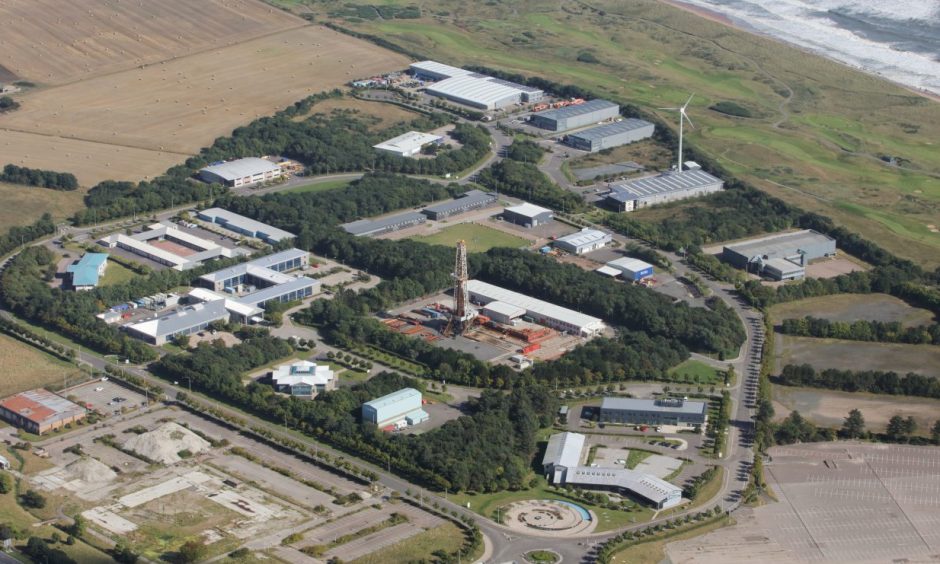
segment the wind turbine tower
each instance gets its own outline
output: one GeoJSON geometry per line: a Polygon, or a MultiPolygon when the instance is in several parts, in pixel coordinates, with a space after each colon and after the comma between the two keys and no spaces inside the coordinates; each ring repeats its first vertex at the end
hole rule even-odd
{"type": "Polygon", "coordinates": [[[694,125],[688,116],[686,112],[688,106],[694,96],[694,92],[688,99],[685,104],[680,107],[668,108],[659,108],[660,110],[675,111],[679,111],[679,138],[678,155],[677,172],[681,173],[683,170],[683,137],[684,133],[683,129],[684,121],[688,121],[689,125],[694,129],[694,125]]]}

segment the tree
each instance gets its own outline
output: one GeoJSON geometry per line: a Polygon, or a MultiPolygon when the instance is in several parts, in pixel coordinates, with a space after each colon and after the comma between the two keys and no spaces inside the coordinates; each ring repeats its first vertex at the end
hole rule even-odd
{"type": "Polygon", "coordinates": [[[854,439],[864,436],[865,432],[865,422],[862,413],[857,409],[852,409],[849,413],[848,417],[845,418],[841,433],[845,438],[854,439]]]}
{"type": "Polygon", "coordinates": [[[0,494],[5,494],[10,492],[13,488],[13,483],[12,479],[8,473],[0,471],[0,494]]]}
{"type": "Polygon", "coordinates": [[[139,556],[132,551],[123,543],[119,542],[111,551],[111,554],[115,561],[121,564],[136,564],[139,556]]]}
{"type": "Polygon", "coordinates": [[[179,561],[186,564],[200,562],[206,554],[206,548],[204,544],[198,541],[190,540],[185,543],[180,547],[178,552],[179,556],[179,561]]]}
{"type": "Polygon", "coordinates": [[[890,418],[886,431],[888,437],[894,440],[899,440],[904,436],[905,426],[905,420],[899,415],[895,415],[890,418]]]}
{"type": "Polygon", "coordinates": [[[40,509],[46,506],[46,500],[44,496],[35,490],[29,489],[27,492],[20,496],[20,502],[24,507],[40,509]]]}
{"type": "Polygon", "coordinates": [[[931,437],[933,442],[940,445],[940,420],[937,420],[934,424],[931,430],[931,437]]]}
{"type": "Polygon", "coordinates": [[[80,514],[76,514],[73,519],[73,523],[69,530],[71,534],[77,537],[81,537],[85,534],[86,530],[86,525],[85,518],[80,514]]]}
{"type": "Polygon", "coordinates": [[[905,435],[910,436],[914,434],[917,428],[916,422],[912,416],[908,416],[904,422],[903,428],[905,435]]]}

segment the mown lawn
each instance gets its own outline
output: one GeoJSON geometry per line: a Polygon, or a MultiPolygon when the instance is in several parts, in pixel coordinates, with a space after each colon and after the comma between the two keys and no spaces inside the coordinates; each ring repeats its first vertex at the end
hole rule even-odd
{"type": "Polygon", "coordinates": [[[459,240],[465,240],[469,252],[484,252],[495,247],[508,247],[513,248],[526,247],[531,243],[527,240],[483,225],[466,223],[448,227],[432,235],[415,237],[414,240],[430,244],[455,247],[459,240]]]}

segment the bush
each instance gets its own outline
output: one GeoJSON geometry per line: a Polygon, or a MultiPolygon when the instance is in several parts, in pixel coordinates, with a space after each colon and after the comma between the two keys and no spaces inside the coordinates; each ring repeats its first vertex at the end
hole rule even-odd
{"type": "Polygon", "coordinates": [[[739,117],[744,117],[748,118],[753,117],[753,113],[749,109],[731,101],[721,101],[709,107],[711,110],[728,115],[739,117]]]}
{"type": "Polygon", "coordinates": [[[23,507],[40,509],[45,507],[46,503],[45,497],[37,491],[30,489],[27,492],[20,496],[20,503],[23,507]]]}

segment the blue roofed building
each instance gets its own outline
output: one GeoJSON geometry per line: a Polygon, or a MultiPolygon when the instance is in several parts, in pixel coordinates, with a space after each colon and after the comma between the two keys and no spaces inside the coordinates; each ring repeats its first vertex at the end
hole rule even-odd
{"type": "Polygon", "coordinates": [[[405,388],[362,404],[362,422],[374,424],[381,429],[391,425],[401,428],[410,425],[415,425],[426,420],[430,417],[422,408],[423,402],[421,393],[413,388],[405,388]]]}
{"type": "Polygon", "coordinates": [[[81,259],[72,264],[67,267],[68,280],[72,288],[76,290],[90,290],[98,286],[100,277],[104,275],[107,265],[108,254],[104,253],[86,253],[81,259]]]}

